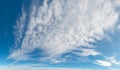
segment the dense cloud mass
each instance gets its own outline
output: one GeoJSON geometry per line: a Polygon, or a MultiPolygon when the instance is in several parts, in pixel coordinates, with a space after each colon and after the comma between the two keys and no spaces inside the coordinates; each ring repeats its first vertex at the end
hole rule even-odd
{"type": "Polygon", "coordinates": [[[50,61],[55,60],[56,64],[58,62],[64,61],[64,58],[60,59],[57,59],[61,56],[66,53],[74,50],[78,50],[76,55],[81,56],[87,56],[91,55],[94,56],[102,53],[98,52],[94,49],[94,45],[90,44],[99,41],[103,39],[104,39],[107,34],[107,32],[114,31],[116,24],[117,26],[116,22],[118,19],[118,15],[119,13],[115,11],[115,7],[120,3],[117,2],[118,0],[72,0],[44,0],[42,4],[43,5],[39,5],[34,2],[31,6],[30,14],[28,14],[29,16],[29,23],[27,18],[24,17],[26,17],[26,13],[24,11],[22,17],[18,24],[18,33],[20,36],[20,38],[18,34],[17,38],[20,42],[21,43],[20,48],[12,52],[8,58],[14,59],[17,60],[28,60],[29,58],[33,58],[28,55],[28,54],[34,51],[36,50],[34,49],[39,49],[40,51],[40,55],[45,55],[41,57],[40,58],[39,56],[40,60],[47,60],[49,59],[50,61]],[[26,30],[23,29],[25,28],[26,30]],[[23,35],[24,32],[24,37],[23,35]],[[84,48],[79,48],[82,47],[84,48]]]}

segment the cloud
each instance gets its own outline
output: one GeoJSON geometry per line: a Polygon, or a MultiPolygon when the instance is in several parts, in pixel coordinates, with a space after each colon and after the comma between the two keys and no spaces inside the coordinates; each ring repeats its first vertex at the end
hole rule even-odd
{"type": "Polygon", "coordinates": [[[51,68],[43,68],[37,67],[25,66],[0,66],[0,69],[3,70],[89,70],[91,69],[78,68],[53,68],[55,67],[51,68]]]}
{"type": "Polygon", "coordinates": [[[95,63],[96,64],[107,67],[112,66],[112,63],[107,61],[100,60],[96,60],[95,63]]]}
{"type": "Polygon", "coordinates": [[[120,23],[117,27],[118,30],[120,30],[120,23]]]}
{"type": "Polygon", "coordinates": [[[74,69],[70,68],[72,69],[68,68],[35,68],[23,67],[0,67],[2,70],[81,70],[79,69],[74,69]]]}
{"type": "Polygon", "coordinates": [[[120,61],[117,61],[115,57],[116,56],[112,56],[105,59],[109,60],[112,64],[119,65],[120,63],[120,61]]]}
{"type": "Polygon", "coordinates": [[[23,37],[24,28],[26,23],[26,19],[27,15],[23,7],[22,10],[22,14],[20,18],[16,21],[16,26],[14,26],[14,27],[16,31],[14,32],[16,40],[15,42],[15,46],[18,46],[21,41],[23,37]]]}
{"type": "Polygon", "coordinates": [[[97,60],[93,63],[103,66],[109,66],[116,65],[120,65],[120,61],[117,61],[115,57],[116,56],[110,56],[112,57],[107,57],[103,60],[97,60]]]}
{"type": "MultiPolygon", "coordinates": [[[[51,2],[47,2],[50,0],[44,0],[43,4],[39,6],[35,4],[32,4],[31,7],[31,13],[27,15],[29,15],[29,20],[28,20],[24,18],[26,20],[30,22],[25,22],[29,24],[28,25],[26,28],[27,30],[23,30],[22,23],[18,30],[20,33],[24,32],[25,34],[24,36],[21,36],[17,38],[20,39],[22,37],[21,42],[20,48],[14,51],[9,55],[8,59],[21,60],[26,60],[29,58],[33,58],[28,55],[28,54],[32,52],[36,49],[42,50],[40,55],[44,55],[42,56],[49,59],[46,60],[50,60],[57,59],[64,54],[73,50],[78,50],[79,47],[95,48],[90,44],[96,42],[105,38],[105,36],[109,31],[114,30],[114,27],[118,18],[119,14],[115,11],[115,7],[110,0],[66,0],[52,0],[51,2]]],[[[94,56],[99,54],[99,53],[95,51],[97,50],[83,49],[81,54],[79,55],[85,56],[92,55],[94,56]]],[[[22,19],[20,22],[20,24],[22,20],[23,21],[22,19]]],[[[108,65],[110,65],[109,62],[108,65]]]]}
{"type": "Polygon", "coordinates": [[[91,56],[89,55],[94,56],[103,54],[99,52],[94,49],[85,49],[81,48],[80,51],[82,52],[77,52],[73,53],[76,54],[80,56],[86,57],[87,56],[91,56]]]}

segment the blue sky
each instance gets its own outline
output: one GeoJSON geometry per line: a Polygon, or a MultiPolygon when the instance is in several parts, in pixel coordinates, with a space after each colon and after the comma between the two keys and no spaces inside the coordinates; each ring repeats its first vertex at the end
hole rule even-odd
{"type": "Polygon", "coordinates": [[[120,51],[119,53],[120,45],[120,23],[119,19],[120,11],[120,1],[118,0],[28,0],[11,0],[13,1],[5,0],[0,0],[0,69],[5,70],[11,69],[12,70],[22,70],[26,69],[30,70],[44,70],[42,69],[49,70],[112,70],[116,69],[119,70],[120,68],[120,51]]]}

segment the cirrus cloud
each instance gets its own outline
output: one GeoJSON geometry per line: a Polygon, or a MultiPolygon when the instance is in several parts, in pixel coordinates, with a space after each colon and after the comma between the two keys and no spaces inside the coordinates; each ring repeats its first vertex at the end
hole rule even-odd
{"type": "MultiPolygon", "coordinates": [[[[73,50],[78,50],[80,46],[81,47],[87,48],[94,49],[94,50],[82,50],[82,53],[79,55],[85,56],[83,55],[87,56],[91,55],[94,56],[100,54],[97,52],[95,52],[94,46],[90,43],[98,42],[97,41],[104,39],[106,34],[112,30],[114,30],[114,26],[116,26],[116,22],[118,19],[119,14],[115,11],[115,4],[112,4],[111,0],[52,0],[50,3],[49,0],[44,0],[42,5],[39,6],[35,4],[32,4],[31,8],[31,12],[29,15],[29,19],[28,26],[25,28],[28,30],[22,30],[24,28],[20,27],[21,30],[18,30],[21,34],[24,31],[25,35],[24,36],[17,37],[18,39],[21,37],[22,37],[21,42],[20,48],[14,51],[9,55],[8,59],[23,60],[27,60],[30,58],[31,58],[28,54],[32,52],[36,49],[39,49],[43,51],[39,52],[42,55],[44,55],[43,58],[45,57],[49,59],[50,60],[55,60],[59,58],[62,55],[73,50]]],[[[106,62],[105,63],[109,65],[106,66],[110,66],[110,64],[106,62]]],[[[103,63],[105,62],[98,61],[99,63],[103,63]]],[[[41,58],[43,57],[38,57],[41,58]]]]}
{"type": "Polygon", "coordinates": [[[112,63],[107,61],[100,60],[96,60],[96,62],[95,63],[102,66],[109,67],[107,66],[112,66],[112,63]]]}

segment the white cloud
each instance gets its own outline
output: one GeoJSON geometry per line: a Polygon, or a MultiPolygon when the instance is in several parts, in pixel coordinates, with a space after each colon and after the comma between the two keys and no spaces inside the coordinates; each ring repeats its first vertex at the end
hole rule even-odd
{"type": "MultiPolygon", "coordinates": [[[[27,31],[26,31],[22,41],[21,48],[12,52],[8,58],[11,58],[17,60],[25,60],[22,58],[26,58],[24,59],[30,58],[30,56],[26,54],[30,53],[36,49],[39,49],[43,51],[44,52],[39,52],[41,53],[47,57],[51,59],[48,60],[54,59],[61,56],[61,55],[76,49],[79,47],[83,46],[90,47],[91,45],[90,43],[96,42],[97,40],[101,40],[104,38],[106,31],[110,31],[113,29],[118,18],[118,14],[114,9],[115,7],[110,0],[51,0],[53,1],[49,4],[48,5],[48,0],[44,0],[43,5],[41,6],[32,5],[31,13],[29,14],[30,18],[28,25],[27,31]]],[[[81,50],[84,52],[80,54],[84,55],[82,56],[94,55],[98,55],[98,53],[94,51],[86,50],[81,50]]],[[[22,33],[23,30],[19,30],[17,31],[22,31],[19,33],[22,33]]]]}
{"type": "Polygon", "coordinates": [[[18,45],[23,37],[24,28],[26,23],[26,17],[27,15],[23,7],[22,10],[22,16],[15,22],[17,23],[15,27],[14,25],[14,27],[16,31],[14,32],[16,40],[15,42],[15,46],[19,46],[18,45]]]}
{"type": "Polygon", "coordinates": [[[95,63],[96,64],[107,67],[112,66],[112,63],[107,61],[101,60],[96,60],[95,63]]]}
{"type": "Polygon", "coordinates": [[[112,56],[105,59],[109,60],[112,64],[116,64],[116,65],[120,64],[120,61],[117,61],[115,57],[116,56],[112,56]]]}
{"type": "Polygon", "coordinates": [[[45,67],[47,68],[37,67],[25,66],[0,66],[0,69],[3,70],[91,70],[89,69],[85,69],[87,68],[83,69],[85,68],[53,68],[55,67],[51,68],[45,67]]]}
{"type": "Polygon", "coordinates": [[[116,65],[120,65],[120,61],[117,61],[115,57],[116,56],[106,57],[106,55],[104,60],[97,60],[93,63],[103,66],[109,66],[116,65]]]}
{"type": "Polygon", "coordinates": [[[7,67],[3,68],[5,67],[0,67],[1,70],[82,70],[78,68],[79,69],[75,68],[35,68],[23,67],[24,68],[20,67],[7,67]]]}
{"type": "Polygon", "coordinates": [[[82,52],[76,52],[74,53],[80,56],[83,56],[84,57],[92,55],[93,56],[99,55],[103,54],[99,52],[94,49],[82,49],[81,47],[80,51],[82,52]]]}
{"type": "Polygon", "coordinates": [[[120,6],[120,0],[116,0],[114,3],[116,4],[114,5],[120,6]]]}

